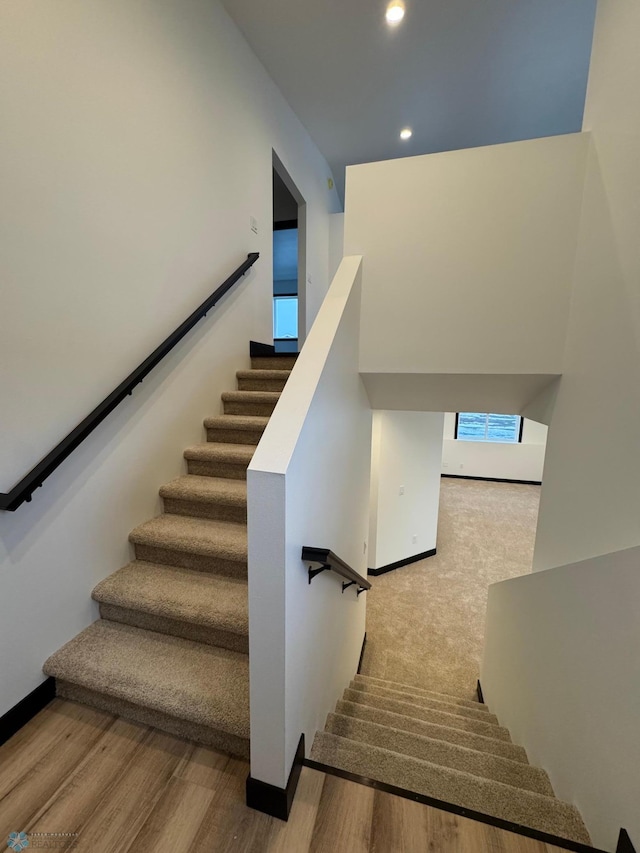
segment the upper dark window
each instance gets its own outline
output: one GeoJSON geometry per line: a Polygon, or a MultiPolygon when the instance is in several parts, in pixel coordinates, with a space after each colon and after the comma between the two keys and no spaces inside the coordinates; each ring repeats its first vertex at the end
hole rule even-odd
{"type": "Polygon", "coordinates": [[[460,412],[456,414],[455,438],[461,440],[508,443],[517,443],[522,441],[523,420],[520,416],[486,413],[460,412]]]}

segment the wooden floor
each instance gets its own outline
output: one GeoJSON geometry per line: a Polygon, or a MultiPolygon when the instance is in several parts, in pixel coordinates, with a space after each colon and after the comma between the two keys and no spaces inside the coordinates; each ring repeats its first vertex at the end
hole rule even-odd
{"type": "Polygon", "coordinates": [[[26,831],[31,845],[26,849],[72,849],[86,853],[227,853],[277,853],[369,853],[429,853],[556,853],[559,849],[304,767],[289,822],[285,823],[250,810],[243,804],[248,763],[75,703],[55,700],[0,749],[0,846],[11,832],[26,831]]]}

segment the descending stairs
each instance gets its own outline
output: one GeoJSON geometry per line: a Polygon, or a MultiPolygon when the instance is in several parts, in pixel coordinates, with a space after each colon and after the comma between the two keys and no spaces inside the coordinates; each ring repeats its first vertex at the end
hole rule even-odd
{"type": "Polygon", "coordinates": [[[252,369],[237,372],[238,390],[222,394],[224,414],[204,420],[208,442],[185,449],[187,473],[159,489],[164,503],[164,514],[140,525],[129,534],[135,551],[135,559],[96,586],[91,596],[99,603],[101,617],[47,660],[43,672],[56,678],[56,693],[243,757],[249,756],[249,702],[246,492],[246,471],[295,361],[295,355],[252,358],[252,369]]]}
{"type": "Polygon", "coordinates": [[[524,749],[512,743],[509,734],[483,704],[394,682],[357,675],[346,690],[334,713],[328,715],[325,730],[316,734],[310,756],[312,760],[356,774],[570,840],[590,844],[589,836],[579,813],[575,807],[556,799],[546,772],[529,764],[524,749]]]}

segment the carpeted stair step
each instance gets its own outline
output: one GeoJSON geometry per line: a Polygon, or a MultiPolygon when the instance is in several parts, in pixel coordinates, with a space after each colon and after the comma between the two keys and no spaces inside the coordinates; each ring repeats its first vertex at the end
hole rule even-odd
{"type": "Polygon", "coordinates": [[[443,741],[480,751],[523,763],[528,763],[526,752],[522,747],[504,740],[492,738],[444,725],[434,723],[359,703],[339,700],[336,707],[336,713],[344,716],[348,716],[443,741]]]}
{"type": "Polygon", "coordinates": [[[446,767],[365,743],[361,743],[326,732],[317,732],[310,755],[313,760],[359,775],[467,808],[585,844],[590,844],[590,839],[579,814],[575,808],[550,796],[518,788],[452,768],[446,767]]]}
{"type": "Polygon", "coordinates": [[[400,701],[368,692],[347,688],[343,695],[343,700],[367,705],[444,726],[461,729],[492,738],[510,741],[510,735],[507,729],[494,724],[459,714],[446,712],[420,705],[400,701]]]}
{"type": "Polygon", "coordinates": [[[555,796],[547,775],[543,770],[518,761],[513,761],[495,755],[383,725],[340,714],[328,714],[325,731],[336,735],[390,750],[436,764],[464,771],[474,775],[550,796],[555,796]]]}
{"type": "Polygon", "coordinates": [[[215,519],[247,524],[247,489],[245,480],[188,475],[176,479],[160,488],[160,495],[163,499],[165,512],[179,515],[215,519]]]}
{"type": "Polygon", "coordinates": [[[477,709],[489,711],[488,705],[476,701],[470,700],[446,693],[430,691],[420,687],[374,677],[357,674],[354,678],[355,681],[364,685],[377,685],[386,687],[390,689],[422,696],[427,696],[451,704],[456,704],[477,709]]]}
{"type": "Polygon", "coordinates": [[[282,370],[253,369],[246,371],[237,371],[236,375],[238,391],[272,391],[281,392],[283,389],[290,374],[290,370],[282,370]]]}
{"type": "Polygon", "coordinates": [[[223,416],[205,418],[204,425],[207,431],[207,438],[208,442],[231,443],[249,445],[257,445],[270,418],[263,416],[221,415],[223,416]]]}
{"type": "Polygon", "coordinates": [[[131,532],[129,538],[135,547],[136,558],[143,561],[170,565],[228,576],[246,578],[247,570],[247,529],[245,525],[229,522],[164,514],[140,525],[131,532]]]}
{"type": "Polygon", "coordinates": [[[222,393],[223,409],[225,414],[234,415],[270,416],[273,412],[280,396],[280,392],[264,391],[231,391],[222,393]]]}
{"type": "Polygon", "coordinates": [[[167,731],[175,735],[207,744],[235,755],[249,757],[249,675],[247,655],[100,619],[87,628],[48,659],[43,668],[46,675],[56,678],[57,694],[167,731]]]}
{"type": "Polygon", "coordinates": [[[164,565],[134,561],[102,581],[93,591],[92,596],[100,605],[101,618],[216,646],[248,654],[248,593],[246,581],[164,565]]]}
{"type": "Polygon", "coordinates": [[[292,371],[299,354],[283,354],[274,354],[264,357],[260,356],[251,358],[251,365],[252,369],[263,370],[283,370],[292,371]]]}
{"type": "Polygon", "coordinates": [[[493,724],[498,726],[498,719],[486,709],[476,708],[450,703],[428,696],[394,690],[378,685],[365,685],[354,679],[350,685],[351,689],[355,689],[372,695],[381,696],[454,714],[458,714],[493,724]]]}
{"type": "Polygon", "coordinates": [[[208,442],[209,443],[190,446],[184,452],[184,457],[187,461],[187,467],[189,474],[204,476],[234,479],[246,479],[246,472],[255,451],[255,445],[246,445],[208,442]]]}

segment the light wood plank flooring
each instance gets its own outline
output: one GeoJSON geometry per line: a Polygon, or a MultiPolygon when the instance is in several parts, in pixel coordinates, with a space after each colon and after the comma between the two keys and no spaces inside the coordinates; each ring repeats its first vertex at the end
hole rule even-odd
{"type": "Polygon", "coordinates": [[[11,832],[25,831],[30,839],[30,850],[50,848],[55,838],[56,849],[72,849],[86,853],[161,853],[356,853],[560,853],[559,849],[304,767],[290,818],[287,824],[248,809],[244,800],[248,763],[75,703],[56,699],[0,749],[0,845],[11,832]]]}

